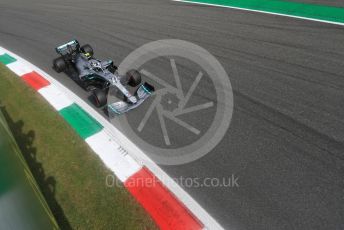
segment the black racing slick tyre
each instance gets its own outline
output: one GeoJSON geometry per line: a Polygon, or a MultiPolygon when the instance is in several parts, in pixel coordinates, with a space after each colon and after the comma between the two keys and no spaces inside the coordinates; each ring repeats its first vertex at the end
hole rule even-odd
{"type": "Polygon", "coordinates": [[[131,70],[127,72],[128,84],[129,86],[134,87],[138,86],[141,82],[141,75],[139,71],[135,70],[131,70]]]}
{"type": "Polygon", "coordinates": [[[66,69],[66,64],[65,60],[61,57],[54,59],[53,64],[53,68],[54,66],[55,71],[59,73],[65,71],[66,69]]]}
{"type": "Polygon", "coordinates": [[[89,57],[93,57],[94,51],[93,53],[93,48],[88,44],[85,45],[80,48],[83,53],[87,53],[91,56],[89,57]]]}
{"type": "Polygon", "coordinates": [[[105,90],[98,89],[94,89],[96,90],[93,90],[93,94],[95,105],[95,106],[99,108],[100,107],[102,107],[106,105],[107,103],[107,95],[105,90]]]}

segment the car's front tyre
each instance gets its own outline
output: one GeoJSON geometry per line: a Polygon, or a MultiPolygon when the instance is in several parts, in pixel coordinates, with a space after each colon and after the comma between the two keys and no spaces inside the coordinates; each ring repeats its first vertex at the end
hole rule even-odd
{"type": "Polygon", "coordinates": [[[96,90],[93,90],[93,94],[95,105],[95,106],[99,108],[100,107],[102,107],[106,105],[107,103],[107,94],[105,90],[98,89],[94,89],[96,90]]]}
{"type": "Polygon", "coordinates": [[[135,87],[137,86],[141,83],[142,79],[141,81],[141,75],[139,71],[135,70],[131,70],[127,72],[128,85],[132,87],[135,87]]]}

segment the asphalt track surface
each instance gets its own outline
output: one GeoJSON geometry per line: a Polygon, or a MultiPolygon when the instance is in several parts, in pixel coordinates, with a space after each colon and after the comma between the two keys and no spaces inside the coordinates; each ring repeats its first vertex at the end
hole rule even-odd
{"type": "MultiPolygon", "coordinates": [[[[168,38],[176,38],[192,42],[205,48],[219,60],[229,75],[234,91],[234,113],[230,127],[224,138],[213,151],[197,161],[182,166],[161,166],[171,177],[228,177],[233,174],[239,176],[239,188],[217,187],[185,188],[224,228],[232,229],[344,229],[344,202],[343,198],[344,154],[344,27],[284,17],[236,10],[187,4],[163,0],[92,1],[2,0],[0,4],[0,44],[32,62],[50,74],[87,101],[88,94],[77,86],[72,80],[62,74],[56,74],[51,68],[51,60],[55,57],[54,46],[72,38],[92,44],[99,59],[110,57],[119,63],[133,50],[148,42],[168,38]]],[[[137,110],[130,114],[138,120],[143,115],[137,110]]],[[[157,125],[156,138],[160,138],[161,134],[157,125]]],[[[172,136],[181,134],[176,129],[172,136]]]]}

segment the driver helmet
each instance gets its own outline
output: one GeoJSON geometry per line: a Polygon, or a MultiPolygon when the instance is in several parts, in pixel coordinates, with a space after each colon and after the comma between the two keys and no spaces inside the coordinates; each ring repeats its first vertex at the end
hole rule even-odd
{"type": "Polygon", "coordinates": [[[84,54],[87,59],[90,59],[91,58],[91,54],[87,52],[84,53],[84,54]]]}

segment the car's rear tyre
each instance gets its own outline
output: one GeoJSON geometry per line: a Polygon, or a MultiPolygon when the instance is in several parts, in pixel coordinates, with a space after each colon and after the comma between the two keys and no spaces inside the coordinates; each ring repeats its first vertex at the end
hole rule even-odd
{"type": "Polygon", "coordinates": [[[140,72],[136,70],[131,70],[127,72],[128,84],[129,86],[134,87],[138,86],[141,82],[142,81],[140,72]]]}
{"type": "Polygon", "coordinates": [[[88,44],[85,45],[80,48],[83,53],[87,53],[90,54],[90,57],[93,57],[94,51],[93,53],[93,48],[88,44]]]}
{"type": "Polygon", "coordinates": [[[99,108],[100,107],[102,107],[106,105],[107,103],[107,95],[105,90],[98,89],[94,89],[96,90],[93,90],[93,94],[95,105],[95,106],[99,108]]]}
{"type": "Polygon", "coordinates": [[[67,67],[65,60],[61,57],[54,59],[53,64],[53,66],[56,71],[57,72],[59,73],[65,71],[66,69],[66,65],[67,67]]]}

